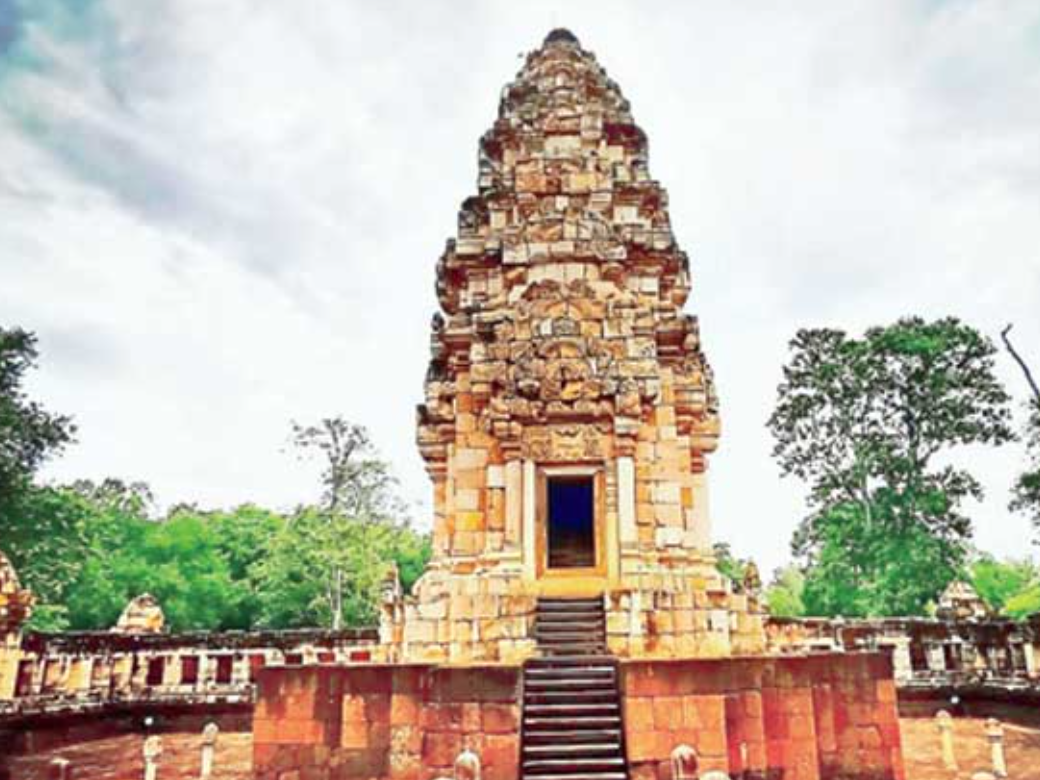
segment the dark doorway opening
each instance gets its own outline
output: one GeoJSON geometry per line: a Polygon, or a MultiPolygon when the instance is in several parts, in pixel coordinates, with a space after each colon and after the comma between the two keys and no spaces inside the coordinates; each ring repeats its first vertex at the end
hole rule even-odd
{"type": "Polygon", "coordinates": [[[548,568],[577,568],[594,567],[596,562],[595,518],[594,503],[594,483],[592,477],[552,477],[547,480],[548,568]]]}

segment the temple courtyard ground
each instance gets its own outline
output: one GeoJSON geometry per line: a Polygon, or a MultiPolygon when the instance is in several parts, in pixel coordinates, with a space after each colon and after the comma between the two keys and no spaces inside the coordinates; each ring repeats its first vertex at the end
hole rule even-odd
{"type": "MultiPolygon", "coordinates": [[[[939,744],[934,723],[930,718],[902,718],[901,725],[908,780],[967,780],[973,773],[990,767],[990,752],[984,736],[984,719],[966,717],[955,720],[955,748],[960,770],[956,773],[942,769],[939,744]]],[[[10,762],[8,769],[11,780],[46,780],[48,764],[53,757],[67,757],[75,768],[74,780],[139,780],[143,777],[142,742],[138,735],[125,735],[56,749],[35,757],[21,757],[10,762]]],[[[1009,776],[1015,780],[1040,780],[1040,728],[1019,726],[1008,723],[1005,740],[1009,776]]],[[[160,761],[159,780],[195,780],[199,774],[200,734],[164,734],[164,753],[160,761]]],[[[217,749],[213,780],[247,780],[250,776],[251,737],[248,733],[221,734],[217,749]]]]}

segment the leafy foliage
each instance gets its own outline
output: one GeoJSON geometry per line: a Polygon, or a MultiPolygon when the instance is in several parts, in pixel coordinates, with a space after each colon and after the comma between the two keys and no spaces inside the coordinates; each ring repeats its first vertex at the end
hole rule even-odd
{"type": "Polygon", "coordinates": [[[779,387],[777,406],[768,423],[775,440],[774,454],[784,475],[797,477],[809,483],[810,512],[793,537],[792,549],[806,563],[805,606],[811,614],[880,615],[919,613],[964,563],[972,525],[960,508],[965,498],[982,496],[981,486],[969,471],[938,463],[955,446],[973,444],[1001,445],[1012,438],[1007,395],[993,372],[995,348],[988,339],[953,317],[930,322],[914,317],[870,329],[859,340],[834,329],[801,329],[791,342],[792,356],[779,387]]]}
{"type": "Polygon", "coordinates": [[[735,557],[728,542],[716,542],[713,546],[713,551],[716,561],[716,565],[719,571],[739,587],[743,581],[750,559],[743,559],[735,557]]]}
{"type": "Polygon", "coordinates": [[[0,517],[7,505],[18,500],[19,494],[28,489],[33,475],[47,457],[58,452],[72,440],[75,429],[69,418],[48,412],[38,403],[28,398],[22,385],[27,371],[35,366],[38,355],[35,335],[20,328],[0,328],[0,517]]]}
{"type": "Polygon", "coordinates": [[[1003,608],[1004,614],[1015,619],[1023,619],[1040,611],[1040,583],[1034,583],[1008,599],[1003,608]]]}
{"type": "Polygon", "coordinates": [[[1031,402],[1025,437],[1029,459],[1029,464],[1025,471],[1017,477],[1013,487],[1013,497],[1010,507],[1013,511],[1019,511],[1029,515],[1035,528],[1040,529],[1040,399],[1035,399],[1031,402]]]}
{"type": "Polygon", "coordinates": [[[806,608],[803,599],[805,584],[804,574],[795,566],[788,566],[777,570],[774,574],[773,580],[767,589],[765,596],[769,609],[770,614],[777,617],[800,617],[806,615],[806,608]]]}
{"type": "Polygon", "coordinates": [[[969,566],[969,580],[976,591],[992,610],[999,612],[1003,612],[1011,600],[1030,589],[1040,576],[1040,571],[1032,561],[1027,558],[1001,561],[989,555],[983,555],[969,566]]]}
{"type": "Polygon", "coordinates": [[[1010,333],[1013,326],[1009,324],[1001,331],[1001,337],[1008,352],[1020,368],[1031,394],[1027,407],[1028,414],[1025,435],[1029,464],[1026,469],[1014,482],[1010,510],[1023,512],[1031,517],[1034,527],[1040,530],[1040,386],[1026,360],[1015,347],[1010,338],[1010,333]]]}

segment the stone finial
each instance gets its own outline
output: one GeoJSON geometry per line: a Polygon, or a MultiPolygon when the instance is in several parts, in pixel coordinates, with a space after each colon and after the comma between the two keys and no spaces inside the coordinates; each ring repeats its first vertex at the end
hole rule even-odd
{"type": "Polygon", "coordinates": [[[569,30],[565,28],[555,28],[548,33],[544,41],[543,45],[559,43],[569,44],[577,46],[581,46],[578,38],[569,30]]]}
{"type": "Polygon", "coordinates": [[[466,748],[457,758],[454,767],[454,780],[480,780],[481,776],[481,767],[479,757],[473,752],[466,748]]]}
{"type": "Polygon", "coordinates": [[[943,764],[946,769],[955,770],[958,768],[953,748],[953,736],[952,732],[953,726],[952,717],[948,711],[944,710],[940,710],[935,716],[936,726],[940,736],[940,745],[943,764]]]}
{"type": "Polygon", "coordinates": [[[748,561],[745,567],[742,584],[744,593],[751,595],[756,595],[761,591],[762,583],[760,574],[757,565],[752,561],[748,561]]]}
{"type": "Polygon", "coordinates": [[[4,553],[0,550],[0,642],[2,642],[5,634],[17,633],[22,625],[28,620],[32,613],[33,596],[30,591],[21,587],[16,571],[13,565],[4,553]]]}
{"type": "Polygon", "coordinates": [[[688,745],[684,744],[680,744],[671,752],[672,780],[697,780],[698,774],[698,760],[696,751],[688,745]]]}
{"type": "Polygon", "coordinates": [[[219,726],[214,722],[209,722],[205,726],[202,732],[201,765],[200,774],[200,780],[208,780],[212,775],[214,756],[216,744],[219,734],[219,726]]]}
{"type": "Polygon", "coordinates": [[[939,598],[936,610],[936,614],[939,618],[953,620],[976,619],[984,619],[992,616],[992,611],[969,583],[959,580],[953,580],[944,590],[939,598]]]}
{"type": "Polygon", "coordinates": [[[157,599],[150,594],[144,593],[131,600],[122,613],[116,625],[112,630],[114,633],[133,634],[156,634],[162,632],[165,624],[165,617],[157,599]]]}
{"type": "Polygon", "coordinates": [[[220,730],[218,724],[211,721],[204,726],[202,733],[203,744],[215,744],[219,735],[220,730]]]}
{"type": "Polygon", "coordinates": [[[144,740],[142,752],[145,764],[144,780],[156,780],[158,772],[158,760],[163,752],[163,747],[161,737],[157,735],[151,735],[144,740]]]}
{"type": "Polygon", "coordinates": [[[14,593],[21,589],[18,577],[13,565],[4,553],[0,550],[0,593],[14,593]]]}
{"type": "Polygon", "coordinates": [[[997,778],[1003,778],[1008,776],[1004,748],[1004,726],[998,719],[990,717],[985,721],[985,734],[991,748],[991,757],[993,773],[997,778]]]}
{"type": "Polygon", "coordinates": [[[403,592],[400,580],[399,569],[396,561],[391,561],[386,574],[383,579],[381,587],[381,596],[383,604],[388,605],[395,605],[400,601],[403,592]]]}

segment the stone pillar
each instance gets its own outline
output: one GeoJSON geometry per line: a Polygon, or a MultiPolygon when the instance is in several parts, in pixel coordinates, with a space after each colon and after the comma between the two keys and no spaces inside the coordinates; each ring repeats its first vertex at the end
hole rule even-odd
{"type": "Polygon", "coordinates": [[[617,488],[618,506],[617,510],[620,545],[622,549],[634,547],[638,545],[638,535],[636,521],[636,487],[634,458],[628,456],[617,457],[617,488]]]}
{"type": "Polygon", "coordinates": [[[455,780],[481,780],[481,766],[479,758],[474,752],[467,749],[458,755],[454,767],[454,776],[455,780]]]}
{"type": "Polygon", "coordinates": [[[212,688],[215,682],[216,668],[216,661],[214,657],[204,652],[200,652],[198,656],[198,677],[196,690],[206,690],[212,688]]]}
{"type": "Polygon", "coordinates": [[[698,776],[698,759],[695,750],[691,747],[685,744],[680,744],[671,752],[671,776],[672,780],[697,780],[698,776]]]}
{"type": "Polygon", "coordinates": [[[48,780],[72,780],[73,775],[70,760],[58,757],[51,760],[48,769],[48,780]]]}
{"type": "Polygon", "coordinates": [[[522,529],[523,549],[523,562],[524,580],[533,581],[537,578],[537,561],[536,474],[535,463],[526,459],[523,463],[522,529]]]}
{"type": "Polygon", "coordinates": [[[200,780],[208,780],[212,774],[215,749],[217,740],[219,733],[219,728],[215,722],[209,722],[204,728],[202,734],[201,763],[200,776],[200,780]]]}
{"type": "Polygon", "coordinates": [[[692,473],[693,497],[693,526],[690,530],[692,531],[694,544],[697,549],[703,551],[710,551],[712,546],[711,537],[711,528],[707,474],[703,471],[692,473]]]}
{"type": "Polygon", "coordinates": [[[1008,776],[1005,758],[1003,739],[1004,739],[1004,729],[1000,721],[994,718],[988,718],[985,724],[985,734],[991,748],[991,755],[993,774],[1000,779],[1008,776]]]}
{"type": "Polygon", "coordinates": [[[505,464],[505,547],[507,551],[519,552],[521,548],[523,508],[523,463],[518,459],[510,459],[505,464]]]}
{"type": "Polygon", "coordinates": [[[933,643],[926,646],[926,655],[928,670],[934,672],[946,672],[945,658],[942,645],[933,643]]]}
{"type": "Polygon", "coordinates": [[[246,654],[235,654],[232,663],[232,672],[231,683],[237,685],[248,685],[250,680],[250,671],[249,656],[246,654]]]}
{"type": "Polygon", "coordinates": [[[93,659],[85,656],[77,656],[71,660],[65,687],[68,692],[72,694],[76,694],[88,691],[90,686],[90,678],[93,659]]]}
{"type": "Polygon", "coordinates": [[[1035,652],[1035,647],[1031,640],[1023,642],[1023,652],[1026,675],[1032,680],[1037,677],[1037,662],[1035,652]]]}
{"type": "Polygon", "coordinates": [[[163,676],[161,687],[169,689],[180,685],[182,677],[182,666],[181,655],[174,653],[167,656],[164,663],[163,676]]]}
{"type": "Polygon", "coordinates": [[[898,637],[891,641],[893,665],[893,676],[897,682],[902,682],[910,680],[913,674],[910,650],[910,637],[898,637]]]}
{"type": "Polygon", "coordinates": [[[158,768],[158,761],[163,752],[163,748],[161,738],[157,735],[151,735],[145,739],[143,746],[144,770],[144,780],[157,780],[158,768]]]}
{"type": "Polygon", "coordinates": [[[940,742],[941,756],[944,768],[956,771],[958,768],[953,748],[953,736],[952,732],[953,726],[952,718],[949,712],[941,709],[935,716],[936,727],[940,737],[940,742]]]}

